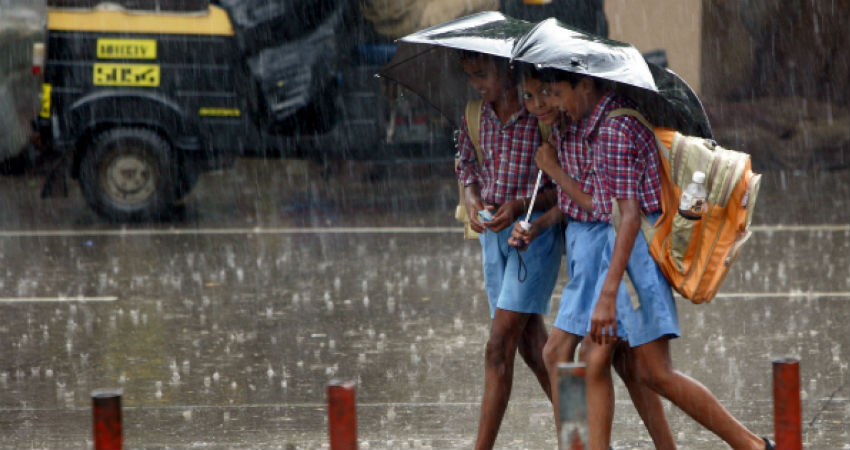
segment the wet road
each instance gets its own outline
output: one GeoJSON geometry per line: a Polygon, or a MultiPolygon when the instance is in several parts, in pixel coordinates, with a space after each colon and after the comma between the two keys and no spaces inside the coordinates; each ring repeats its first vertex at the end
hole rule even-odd
{"type": "MultiPolygon", "coordinates": [[[[342,164],[323,179],[316,168],[298,161],[244,159],[232,170],[204,175],[175,218],[162,224],[115,225],[102,221],[86,207],[74,183],[68,199],[39,200],[40,175],[0,178],[0,373],[0,448],[92,449],[90,395],[96,388],[119,387],[124,391],[124,448],[327,448],[325,384],[333,378],[357,380],[358,426],[361,448],[470,448],[476,428],[483,373],[483,349],[489,326],[477,243],[463,241],[452,218],[456,192],[450,163],[386,168],[362,163],[342,164]]],[[[801,358],[804,443],[807,448],[850,448],[850,170],[836,172],[766,173],[754,222],[755,232],[718,297],[708,306],[678,302],[684,337],[673,342],[675,366],[705,383],[740,420],[760,435],[772,435],[771,358],[789,355],[801,358]]],[[[513,396],[496,446],[500,448],[552,449],[556,444],[550,409],[531,374],[517,364],[513,396]]],[[[652,448],[651,442],[619,381],[614,431],[615,448],[652,448]]],[[[673,407],[667,413],[681,449],[722,449],[724,444],[673,407]]],[[[556,296],[566,280],[562,269],[556,296]]]]}

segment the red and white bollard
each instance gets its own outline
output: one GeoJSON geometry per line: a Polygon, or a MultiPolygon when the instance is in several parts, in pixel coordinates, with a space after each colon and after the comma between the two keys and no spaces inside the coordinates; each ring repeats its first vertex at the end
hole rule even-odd
{"type": "Polygon", "coordinates": [[[122,450],[123,440],[121,406],[121,390],[115,389],[100,389],[92,392],[93,415],[94,450],[122,450]]]}
{"type": "Polygon", "coordinates": [[[334,380],[329,383],[327,388],[329,428],[330,450],[354,450],[358,449],[357,440],[356,411],[355,400],[355,383],[351,381],[338,381],[334,380]]]}
{"type": "Polygon", "coordinates": [[[586,363],[559,363],[558,368],[558,384],[560,427],[559,446],[561,450],[583,450],[587,447],[588,437],[587,409],[586,404],[586,385],[585,381],[586,363]]]}
{"type": "Polygon", "coordinates": [[[777,450],[802,450],[802,434],[799,360],[792,358],[778,358],[773,361],[773,381],[775,446],[777,450]]]}

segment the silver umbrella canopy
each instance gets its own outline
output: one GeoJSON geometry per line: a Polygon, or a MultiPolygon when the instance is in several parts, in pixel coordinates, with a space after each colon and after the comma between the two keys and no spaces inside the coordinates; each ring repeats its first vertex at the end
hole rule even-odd
{"type": "Polygon", "coordinates": [[[454,126],[460,125],[466,103],[479,95],[469,86],[459,60],[459,51],[465,50],[483,53],[507,59],[511,58],[515,41],[530,31],[534,27],[532,23],[512,18],[495,11],[488,11],[475,14],[422,30],[399,39],[395,56],[380,71],[378,75],[397,82],[420,96],[440,111],[454,126]]]}
{"type": "Polygon", "coordinates": [[[711,127],[701,103],[691,88],[675,73],[647,62],[637,49],[629,44],[596,36],[570,27],[553,18],[541,22],[515,43],[512,59],[533,64],[539,68],[554,68],[607,80],[615,83],[615,90],[634,100],[655,125],[671,127],[688,134],[711,138],[711,127]]]}

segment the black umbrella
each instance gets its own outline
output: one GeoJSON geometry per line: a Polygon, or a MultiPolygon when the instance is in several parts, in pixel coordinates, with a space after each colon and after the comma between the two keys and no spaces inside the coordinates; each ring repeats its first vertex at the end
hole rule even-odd
{"type": "Polygon", "coordinates": [[[399,39],[397,51],[391,61],[382,68],[378,75],[395,81],[416,93],[436,108],[456,126],[460,125],[466,103],[479,95],[468,85],[459,58],[459,50],[475,51],[509,59],[516,40],[532,29],[532,23],[508,17],[494,10],[475,14],[422,30],[399,39]]]}
{"type": "Polygon", "coordinates": [[[711,139],[713,135],[709,119],[699,98],[691,88],[682,78],[672,71],[652,63],[647,62],[653,77],[660,96],[646,94],[645,92],[624,92],[640,103],[650,117],[657,117],[656,125],[664,125],[676,129],[685,134],[711,139]]]}
{"type": "Polygon", "coordinates": [[[591,76],[614,82],[617,91],[633,99],[653,124],[674,128],[688,134],[711,137],[711,128],[706,114],[698,98],[687,84],[673,72],[647,62],[637,49],[629,44],[600,37],[572,28],[553,18],[541,22],[515,43],[513,60],[534,64],[537,68],[553,68],[591,76]]]}

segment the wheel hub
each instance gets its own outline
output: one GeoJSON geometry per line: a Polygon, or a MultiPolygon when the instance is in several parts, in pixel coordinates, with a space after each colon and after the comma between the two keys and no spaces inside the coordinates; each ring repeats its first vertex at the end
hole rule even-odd
{"type": "Polygon", "coordinates": [[[115,157],[105,168],[105,189],[109,196],[116,200],[128,203],[135,203],[144,200],[152,194],[156,188],[155,169],[148,161],[138,155],[132,154],[123,154],[115,157]]]}

